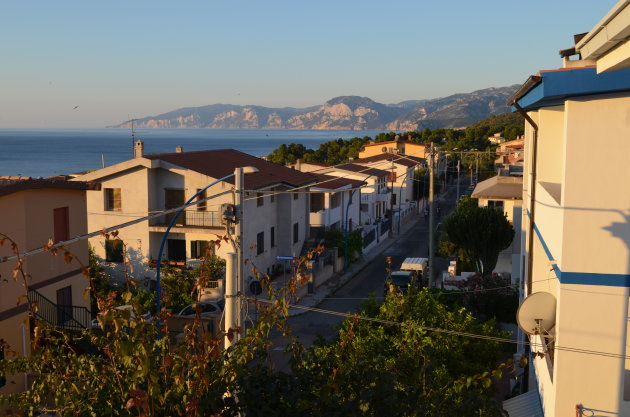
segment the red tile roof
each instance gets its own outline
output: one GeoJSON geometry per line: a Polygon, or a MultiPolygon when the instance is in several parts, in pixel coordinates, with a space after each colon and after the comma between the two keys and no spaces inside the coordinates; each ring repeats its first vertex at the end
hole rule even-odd
{"type": "MultiPolygon", "coordinates": [[[[221,149],[219,150],[210,150],[164,154],[146,155],[146,159],[165,161],[181,167],[186,168],[217,179],[233,173],[235,168],[239,167],[252,166],[257,168],[259,172],[245,175],[245,189],[255,189],[281,183],[294,187],[306,185],[316,181],[313,175],[285,167],[233,149],[221,149]]],[[[234,184],[233,177],[224,181],[234,184]]]]}
{"type": "Polygon", "coordinates": [[[322,189],[335,190],[344,187],[350,186],[352,188],[357,188],[367,184],[364,181],[345,178],[322,174],[311,174],[316,177],[318,183],[313,186],[322,189]]]}
{"type": "Polygon", "coordinates": [[[389,153],[383,153],[371,156],[353,160],[352,163],[370,163],[384,161],[392,161],[396,164],[403,165],[409,167],[415,166],[419,164],[424,159],[419,158],[400,155],[389,153]]]}
{"type": "Polygon", "coordinates": [[[71,181],[52,179],[33,179],[29,177],[8,177],[4,176],[0,178],[0,196],[3,196],[27,190],[36,189],[60,189],[83,190],[101,190],[101,184],[91,182],[71,181]]]}
{"type": "Polygon", "coordinates": [[[370,143],[363,145],[366,147],[370,146],[374,146],[386,144],[397,143],[408,144],[412,144],[427,147],[424,144],[411,141],[404,139],[401,139],[397,140],[385,141],[370,143]]]}
{"type": "Polygon", "coordinates": [[[389,175],[389,172],[381,169],[371,168],[351,163],[345,163],[347,164],[337,165],[334,168],[347,171],[359,173],[367,175],[381,176],[385,176],[389,175]]]}

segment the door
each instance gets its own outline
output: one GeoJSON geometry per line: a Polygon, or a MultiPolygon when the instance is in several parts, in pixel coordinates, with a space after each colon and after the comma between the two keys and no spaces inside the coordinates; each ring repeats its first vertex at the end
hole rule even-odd
{"type": "MultiPolygon", "coordinates": [[[[185,194],[184,190],[174,189],[165,189],[165,209],[172,209],[184,205],[185,201],[185,194]]],[[[175,224],[181,226],[185,225],[185,213],[181,213],[177,220],[175,224]]],[[[166,224],[170,224],[177,212],[166,215],[166,224]]]]}
{"type": "Polygon", "coordinates": [[[60,326],[64,324],[72,319],[72,290],[71,286],[67,286],[60,289],[56,291],[57,305],[57,322],[60,326]]]}

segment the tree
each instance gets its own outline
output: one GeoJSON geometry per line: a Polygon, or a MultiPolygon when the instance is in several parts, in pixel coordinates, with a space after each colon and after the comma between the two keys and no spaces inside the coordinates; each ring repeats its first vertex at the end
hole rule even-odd
{"type": "Polygon", "coordinates": [[[468,258],[473,261],[476,271],[483,276],[491,274],[497,263],[499,253],[510,246],[514,236],[514,230],[503,212],[492,207],[480,207],[470,204],[470,199],[459,205],[442,223],[449,240],[464,251],[468,258]]]}
{"type": "MultiPolygon", "coordinates": [[[[168,324],[169,313],[164,309],[152,320],[115,307],[114,296],[98,297],[100,331],[86,330],[83,334],[67,333],[50,326],[33,316],[33,343],[30,357],[23,357],[6,349],[7,355],[0,363],[0,374],[29,373],[36,376],[26,392],[0,396],[0,404],[9,403],[28,415],[43,413],[64,416],[110,415],[115,416],[235,416],[245,414],[249,416],[345,416],[349,415],[428,416],[495,416],[498,408],[494,399],[493,380],[500,377],[503,365],[493,371],[501,349],[501,342],[453,335],[436,328],[502,338],[506,334],[494,329],[494,322],[480,323],[464,309],[450,310],[425,291],[402,296],[390,295],[382,305],[373,300],[365,304],[362,315],[345,319],[336,340],[306,350],[292,334],[286,322],[288,308],[295,296],[298,274],[283,288],[275,291],[265,276],[261,281],[269,294],[269,302],[259,306],[257,322],[227,351],[220,349],[220,341],[207,333],[199,316],[184,328],[183,339],[170,338],[168,324]],[[274,328],[289,338],[287,349],[293,356],[291,373],[274,372],[268,365],[270,349],[269,334],[274,328]]],[[[120,296],[125,304],[133,303],[131,291],[126,290],[120,296]]],[[[63,248],[52,248],[64,255],[67,263],[76,259],[63,248]]],[[[225,336],[232,337],[242,329],[227,329],[225,336]]],[[[18,273],[22,278],[28,288],[26,274],[18,273]]]]}

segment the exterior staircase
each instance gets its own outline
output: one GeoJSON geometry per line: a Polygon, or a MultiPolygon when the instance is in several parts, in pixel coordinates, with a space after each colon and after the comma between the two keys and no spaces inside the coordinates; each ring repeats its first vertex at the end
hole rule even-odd
{"type": "Polygon", "coordinates": [[[92,318],[92,314],[86,307],[67,305],[57,305],[36,290],[29,288],[28,293],[28,299],[31,305],[36,306],[34,313],[35,316],[51,325],[65,330],[74,331],[81,331],[90,327],[92,318]]]}

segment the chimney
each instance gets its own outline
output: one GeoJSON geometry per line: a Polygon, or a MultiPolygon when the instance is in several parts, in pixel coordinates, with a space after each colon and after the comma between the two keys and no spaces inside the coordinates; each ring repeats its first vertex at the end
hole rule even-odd
{"type": "Polygon", "coordinates": [[[176,153],[182,153],[183,151],[183,147],[180,145],[179,144],[176,148],[176,153]]]}
{"type": "Polygon", "coordinates": [[[144,146],[142,141],[141,140],[137,140],[135,143],[134,152],[134,158],[139,158],[143,157],[144,146]]]}
{"type": "Polygon", "coordinates": [[[296,164],[295,163],[296,170],[301,171],[301,159],[297,159],[296,164]]]}

